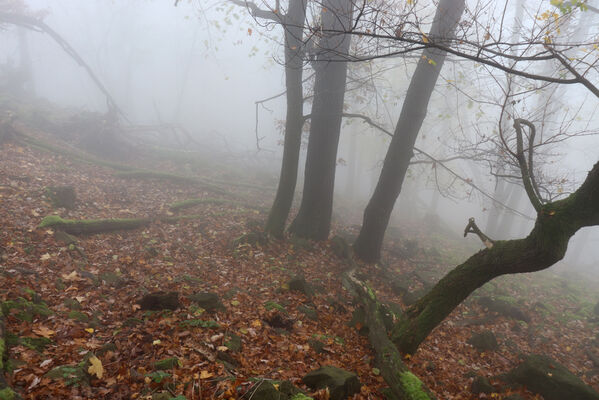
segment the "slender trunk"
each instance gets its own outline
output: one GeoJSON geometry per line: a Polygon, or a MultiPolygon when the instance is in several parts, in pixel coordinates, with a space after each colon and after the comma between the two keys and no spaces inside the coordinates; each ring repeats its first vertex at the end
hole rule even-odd
{"type": "Polygon", "coordinates": [[[299,211],[290,228],[290,232],[296,235],[316,240],[324,240],[328,237],[331,221],[337,152],[342,117],[347,70],[346,58],[349,50],[351,36],[343,33],[351,28],[353,2],[349,0],[326,0],[323,5],[322,24],[325,34],[318,44],[319,50],[315,64],[316,68],[314,99],[311,115],[311,126],[306,163],[303,196],[299,211]]]}
{"type": "MultiPolygon", "coordinates": [[[[374,262],[379,259],[385,231],[396,200],[400,193],[403,181],[411,159],[413,155],[413,149],[416,139],[425,117],[430,98],[446,56],[445,52],[432,48],[426,48],[418,63],[407,92],[399,119],[385,159],[379,180],[374,192],[365,210],[362,228],[354,245],[354,249],[358,257],[367,262],[374,262]]],[[[441,0],[435,15],[430,34],[430,40],[442,40],[453,36],[455,28],[464,10],[464,0],[441,0]]]]}
{"type": "Polygon", "coordinates": [[[302,83],[303,61],[303,25],[305,17],[307,1],[302,0],[291,0],[284,27],[285,31],[285,63],[287,108],[283,156],[279,184],[273,205],[270,211],[265,231],[276,237],[282,237],[285,225],[292,204],[296,185],[301,142],[302,128],[304,123],[303,114],[303,90],[302,83]]]}
{"type": "Polygon", "coordinates": [[[431,291],[407,309],[403,319],[394,327],[391,338],[401,351],[408,353],[414,353],[421,343],[438,324],[475,290],[487,282],[500,275],[533,272],[548,268],[564,257],[569,240],[581,227],[599,225],[599,161],[590,172],[582,186],[573,194],[565,199],[544,205],[530,234],[524,239],[495,242],[492,248],[482,250],[471,257],[465,262],[451,271],[435,285],[431,291]]]}

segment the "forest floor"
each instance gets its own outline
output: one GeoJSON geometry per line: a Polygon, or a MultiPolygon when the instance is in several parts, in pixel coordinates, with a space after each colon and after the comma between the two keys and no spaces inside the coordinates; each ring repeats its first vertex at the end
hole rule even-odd
{"type": "MultiPolygon", "coordinates": [[[[354,308],[351,297],[343,288],[340,277],[346,266],[331,250],[331,242],[283,241],[272,240],[264,244],[233,244],[234,239],[263,225],[275,190],[249,185],[221,185],[224,191],[197,184],[120,177],[109,167],[76,161],[71,157],[10,140],[0,147],[0,256],[0,297],[7,315],[8,345],[7,380],[25,399],[110,399],[149,398],[156,393],[169,391],[165,398],[193,399],[240,398],[259,379],[289,380],[318,400],[326,398],[326,392],[310,392],[300,378],[322,365],[333,365],[357,373],[362,387],[354,399],[381,399],[384,381],[375,367],[367,337],[359,334],[360,325],[349,326],[354,308]],[[78,237],[76,244],[68,245],[56,238],[54,229],[37,227],[45,216],[55,214],[72,219],[149,217],[160,215],[194,215],[175,223],[155,222],[140,229],[78,237]],[[143,311],[138,302],[143,295],[157,290],[178,292],[182,307],[172,311],[143,311]],[[77,201],[75,209],[54,208],[44,188],[69,184],[75,188],[77,201]],[[197,307],[187,296],[202,292],[217,292],[225,308],[209,311],[197,307]],[[311,296],[289,288],[289,280],[301,274],[315,290],[311,296]],[[206,200],[182,211],[170,211],[169,204],[197,197],[206,200]],[[156,368],[155,362],[174,357],[179,360],[162,371],[156,368]],[[92,369],[79,373],[76,367],[93,356],[92,369]],[[69,366],[54,378],[46,374],[60,366],[69,366]],[[239,336],[241,349],[233,344],[239,336]]],[[[440,399],[502,398],[516,392],[526,399],[540,398],[522,388],[490,394],[471,394],[473,374],[491,378],[518,365],[521,354],[540,353],[551,356],[599,390],[599,378],[587,353],[599,332],[593,309],[599,298],[591,283],[546,272],[498,279],[480,289],[438,327],[406,363],[440,399]],[[529,323],[496,315],[480,306],[475,299],[485,295],[499,296],[529,314],[529,323]],[[491,329],[499,341],[499,350],[480,353],[467,342],[473,333],[491,329]]],[[[406,277],[415,271],[423,282],[434,282],[469,254],[467,247],[432,223],[401,225],[401,236],[390,234],[384,266],[406,277]]],[[[380,300],[402,304],[403,299],[391,289],[379,266],[363,267],[380,300]]],[[[189,166],[172,160],[140,156],[128,161],[136,166],[177,173],[188,172],[189,166]]],[[[208,160],[192,172],[214,181],[251,179],[246,176],[226,176],[208,160]]],[[[355,229],[336,222],[335,231],[350,234],[355,229]]],[[[409,289],[417,292],[423,284],[415,279],[409,289]]]]}

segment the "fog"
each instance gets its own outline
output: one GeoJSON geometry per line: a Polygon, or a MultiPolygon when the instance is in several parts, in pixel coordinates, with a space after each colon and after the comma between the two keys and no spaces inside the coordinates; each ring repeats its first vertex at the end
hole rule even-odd
{"type": "MultiPolygon", "coordinates": [[[[279,173],[285,115],[285,96],[280,96],[256,106],[255,102],[285,92],[285,78],[281,27],[253,19],[244,8],[226,2],[182,1],[175,7],[172,1],[29,0],[29,8],[45,13],[44,21],[65,39],[90,66],[123,112],[128,124],[147,125],[164,123],[182,125],[204,146],[251,159],[255,167],[266,169],[275,183],[279,173]]],[[[484,102],[499,98],[500,91],[494,80],[506,78],[503,72],[492,71],[493,80],[481,73],[474,79],[466,79],[460,92],[446,82],[461,74],[473,74],[473,65],[454,57],[443,69],[441,75],[445,83],[435,89],[417,145],[441,160],[460,152],[454,138],[467,142],[496,129],[499,108],[484,102]]],[[[401,225],[401,220],[419,218],[433,212],[459,236],[471,216],[484,227],[494,206],[488,195],[493,196],[495,180],[484,165],[459,160],[449,164],[454,171],[477,185],[485,194],[468,186],[440,168],[431,168],[431,164],[415,165],[410,170],[392,219],[392,225],[401,225]]],[[[336,176],[336,196],[334,218],[337,224],[359,225],[365,207],[376,184],[390,138],[361,120],[347,119],[342,125],[336,176]]],[[[559,88],[554,109],[563,111],[560,118],[546,124],[560,130],[559,124],[570,132],[584,131],[586,136],[573,138],[550,148],[551,161],[543,165],[547,175],[565,175],[568,179],[563,191],[574,190],[584,179],[599,155],[599,140],[597,136],[597,100],[580,85],[565,85],[559,88]]],[[[96,112],[106,112],[106,100],[85,72],[46,34],[27,30],[25,34],[32,64],[35,95],[65,107],[96,112]]],[[[369,61],[369,68],[387,70],[376,78],[383,86],[375,93],[346,95],[347,108],[370,115],[389,131],[393,131],[415,64],[412,57],[369,61]],[[366,100],[360,105],[356,96],[363,96],[366,100]]],[[[569,252],[562,263],[597,273],[599,230],[586,227],[571,240],[569,252]]],[[[532,228],[535,212],[525,196],[511,206],[520,213],[497,239],[522,238],[532,228]]],[[[11,29],[1,33],[0,60],[9,63],[19,63],[19,30],[11,29]]],[[[298,189],[300,198],[306,149],[305,145],[301,153],[298,189]]],[[[597,24],[590,24],[583,36],[588,39],[597,33],[597,24]]],[[[350,63],[350,74],[361,74],[359,63],[350,63]]],[[[504,18],[511,24],[515,14],[508,12],[504,18]]],[[[475,236],[464,241],[479,245],[475,236]]]]}

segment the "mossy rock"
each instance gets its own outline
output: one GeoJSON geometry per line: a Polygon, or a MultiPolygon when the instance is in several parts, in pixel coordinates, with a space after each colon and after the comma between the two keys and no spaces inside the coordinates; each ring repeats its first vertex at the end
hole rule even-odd
{"type": "Polygon", "coordinates": [[[480,352],[491,351],[498,350],[499,346],[494,333],[488,330],[486,330],[480,333],[474,334],[468,339],[467,343],[472,345],[474,348],[480,352]]]}
{"type": "Polygon", "coordinates": [[[199,306],[207,311],[212,311],[221,310],[225,308],[219,298],[218,294],[209,292],[203,292],[202,293],[198,293],[188,296],[189,300],[195,303],[199,306]]]}
{"type": "Polygon", "coordinates": [[[158,361],[153,364],[154,369],[157,370],[168,370],[182,366],[181,362],[178,358],[174,357],[170,357],[172,358],[166,358],[158,361]]]}
{"type": "Polygon", "coordinates": [[[471,387],[471,393],[478,394],[482,393],[489,394],[495,392],[495,388],[491,384],[488,378],[480,376],[476,376],[473,381],[471,387]]]}
{"type": "Polygon", "coordinates": [[[296,276],[289,281],[288,284],[289,289],[294,291],[298,291],[309,297],[313,295],[314,291],[311,285],[306,282],[305,278],[300,276],[296,276]]]}
{"type": "Polygon", "coordinates": [[[179,301],[178,294],[177,292],[165,292],[161,291],[148,294],[143,296],[138,303],[140,304],[142,310],[151,310],[155,311],[162,310],[174,310],[180,307],[181,305],[179,301]]]}
{"type": "Polygon", "coordinates": [[[304,314],[308,318],[315,321],[318,320],[318,315],[317,311],[313,308],[306,305],[301,305],[299,306],[298,307],[298,311],[304,314]]]}
{"type": "Polygon", "coordinates": [[[113,272],[106,272],[99,275],[100,279],[111,287],[118,288],[125,286],[126,282],[121,276],[113,272]]]}
{"type": "Polygon", "coordinates": [[[287,400],[288,397],[283,394],[276,389],[274,385],[270,382],[266,381],[259,381],[252,386],[248,391],[248,393],[251,393],[251,400],[287,400]]]}
{"type": "Polygon", "coordinates": [[[318,340],[314,339],[309,339],[308,342],[309,346],[318,354],[322,353],[326,344],[318,340]]]}
{"type": "Polygon", "coordinates": [[[302,378],[302,381],[309,387],[314,390],[328,388],[330,393],[330,400],[344,400],[356,393],[360,393],[360,383],[356,374],[344,370],[333,366],[324,366],[316,370],[310,372],[302,378]]]}
{"type": "Polygon", "coordinates": [[[59,208],[74,209],[76,205],[76,194],[73,186],[51,186],[46,188],[46,194],[54,207],[59,208]]]}
{"type": "Polygon", "coordinates": [[[548,357],[543,355],[530,355],[518,366],[502,377],[508,382],[520,384],[526,386],[528,390],[542,395],[547,400],[562,400],[566,399],[587,400],[599,400],[599,393],[586,384],[562,365],[548,357]]]}
{"type": "Polygon", "coordinates": [[[496,298],[485,296],[478,299],[478,303],[483,307],[488,309],[489,311],[496,312],[501,315],[518,320],[524,321],[528,323],[531,321],[530,317],[520,309],[504,298],[496,298]]]}
{"type": "Polygon", "coordinates": [[[65,306],[72,310],[80,310],[81,308],[81,304],[75,299],[70,298],[66,298],[64,301],[65,306]]]}

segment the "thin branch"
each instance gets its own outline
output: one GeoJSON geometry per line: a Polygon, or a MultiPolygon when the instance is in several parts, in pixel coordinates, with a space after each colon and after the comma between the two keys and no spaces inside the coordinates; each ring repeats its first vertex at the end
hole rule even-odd
{"type": "Polygon", "coordinates": [[[517,148],[516,157],[518,161],[522,176],[522,179],[525,190],[533,206],[538,213],[542,207],[542,203],[533,186],[533,182],[532,173],[529,168],[524,154],[522,132],[522,125],[526,125],[530,129],[532,134],[535,128],[533,124],[526,120],[520,118],[518,119],[514,119],[514,127],[516,131],[517,139],[517,148]]]}
{"type": "Polygon", "coordinates": [[[487,248],[490,249],[494,246],[494,241],[484,234],[475,223],[475,218],[471,217],[464,231],[464,237],[466,237],[468,233],[472,233],[476,234],[487,248]]]}
{"type": "Polygon", "coordinates": [[[252,17],[266,19],[274,21],[283,24],[285,19],[285,15],[281,15],[279,9],[273,10],[265,10],[258,7],[254,2],[241,0],[227,0],[230,2],[243,7],[246,7],[252,17]]]}

